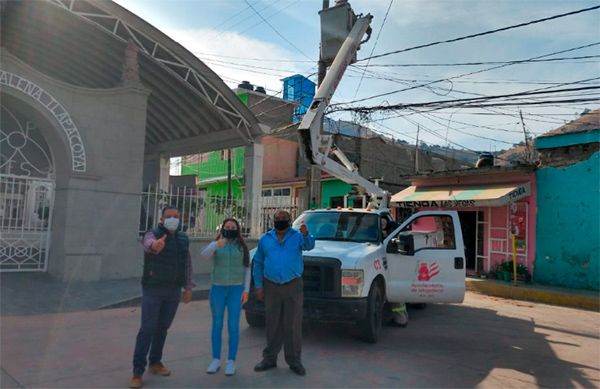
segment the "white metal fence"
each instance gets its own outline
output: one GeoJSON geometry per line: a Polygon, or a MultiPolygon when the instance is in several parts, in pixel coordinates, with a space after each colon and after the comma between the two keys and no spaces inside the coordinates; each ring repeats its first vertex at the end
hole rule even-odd
{"type": "MultiPolygon", "coordinates": [[[[181,213],[181,221],[183,230],[191,237],[205,238],[215,236],[224,218],[232,217],[238,220],[243,236],[249,236],[251,231],[251,205],[242,198],[234,197],[229,199],[225,196],[207,196],[205,192],[199,191],[194,187],[171,187],[167,190],[161,189],[156,185],[148,187],[146,191],[142,192],[142,199],[139,234],[143,234],[159,222],[162,209],[167,206],[175,206],[181,213]]],[[[295,201],[283,202],[279,199],[275,202],[262,197],[257,204],[260,210],[259,221],[259,232],[264,233],[273,226],[273,213],[279,209],[284,209],[290,212],[294,219],[298,214],[298,208],[295,201]]]]}
{"type": "Polygon", "coordinates": [[[54,198],[54,180],[51,179],[0,174],[0,271],[4,272],[27,271],[45,271],[47,267],[47,259],[49,250],[54,198]]]}

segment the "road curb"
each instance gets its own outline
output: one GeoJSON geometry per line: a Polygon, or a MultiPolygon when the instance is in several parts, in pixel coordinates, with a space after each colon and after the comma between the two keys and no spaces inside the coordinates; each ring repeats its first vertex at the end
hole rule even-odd
{"type": "Polygon", "coordinates": [[[581,309],[600,312],[600,298],[596,297],[579,294],[573,294],[556,292],[551,290],[536,289],[524,286],[515,286],[511,284],[491,281],[474,280],[466,279],[466,290],[487,295],[511,299],[528,301],[581,309]]]}
{"type": "MultiPolygon", "coordinates": [[[[129,298],[112,303],[106,304],[99,307],[96,309],[111,309],[129,307],[136,307],[141,306],[142,295],[130,298],[129,298]]],[[[192,301],[206,300],[208,299],[209,291],[208,289],[201,289],[197,290],[192,290],[192,301]]]]}

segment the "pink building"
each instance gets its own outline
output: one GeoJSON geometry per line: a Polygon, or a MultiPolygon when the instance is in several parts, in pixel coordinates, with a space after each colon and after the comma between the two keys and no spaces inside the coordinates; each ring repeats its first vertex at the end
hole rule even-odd
{"type": "Polygon", "coordinates": [[[481,271],[489,271],[495,268],[496,264],[512,260],[512,236],[516,235],[517,249],[517,262],[525,265],[532,275],[535,255],[536,195],[535,168],[529,166],[519,167],[494,167],[434,173],[413,177],[410,186],[392,197],[392,206],[417,210],[455,210],[459,212],[465,246],[467,273],[471,274],[481,271]]]}

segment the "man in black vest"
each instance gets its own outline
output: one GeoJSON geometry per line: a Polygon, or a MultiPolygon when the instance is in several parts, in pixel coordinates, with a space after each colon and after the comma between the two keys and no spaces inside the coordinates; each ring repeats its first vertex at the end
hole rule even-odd
{"type": "Polygon", "coordinates": [[[181,287],[185,288],[183,295],[183,303],[189,303],[192,298],[192,286],[191,277],[192,271],[188,237],[180,229],[180,213],[175,207],[167,207],[163,209],[159,225],[145,234],[143,242],[145,254],[142,282],[142,309],[141,326],[137,336],[133,360],[133,376],[129,384],[130,388],[142,388],[142,378],[148,359],[150,372],[155,375],[168,376],[172,372],[161,363],[163,348],[168,330],[175,316],[181,296],[181,287]]]}

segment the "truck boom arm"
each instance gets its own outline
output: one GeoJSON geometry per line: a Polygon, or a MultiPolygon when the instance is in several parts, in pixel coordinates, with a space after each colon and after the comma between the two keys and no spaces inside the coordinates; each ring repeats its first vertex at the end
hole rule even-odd
{"type": "Polygon", "coordinates": [[[372,19],[372,15],[366,15],[358,18],[335,58],[326,76],[317,91],[309,109],[305,114],[298,128],[304,144],[305,157],[314,165],[318,165],[321,169],[350,184],[358,185],[366,190],[374,200],[378,201],[380,207],[387,207],[388,193],[369,180],[361,176],[339,149],[334,152],[344,165],[340,164],[329,156],[331,149],[332,137],[321,133],[321,125],[325,111],[346,69],[349,65],[361,42],[362,37],[366,33],[372,19]]]}

